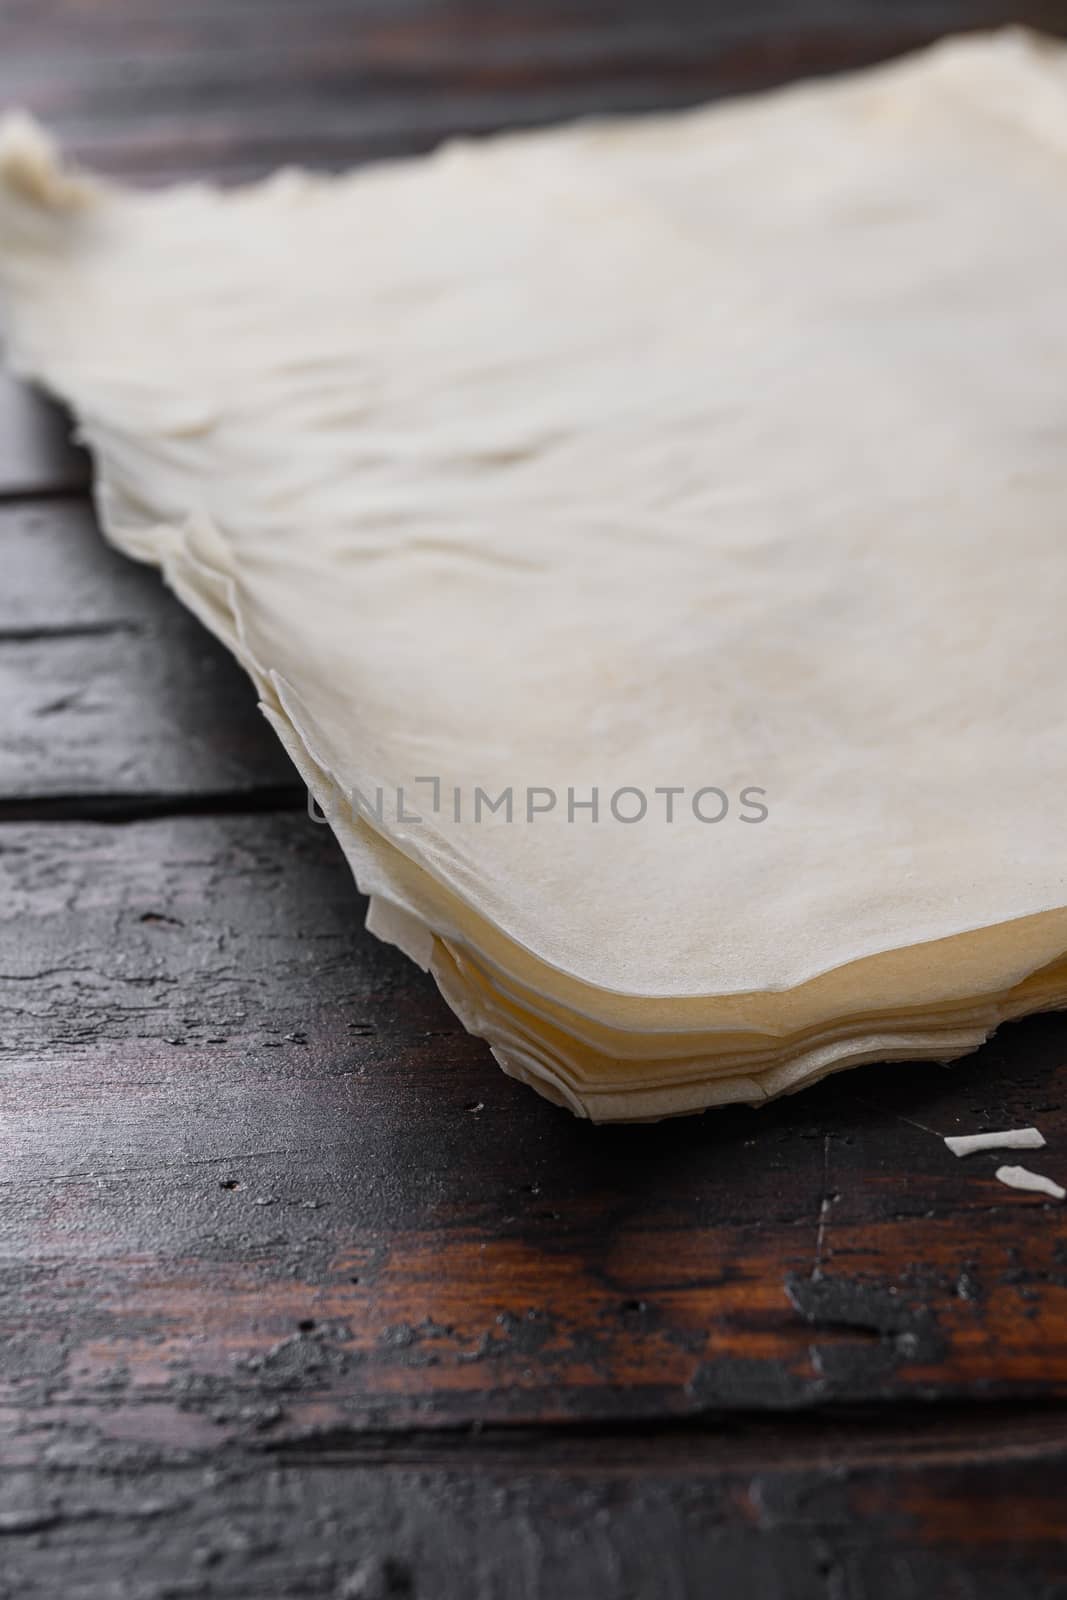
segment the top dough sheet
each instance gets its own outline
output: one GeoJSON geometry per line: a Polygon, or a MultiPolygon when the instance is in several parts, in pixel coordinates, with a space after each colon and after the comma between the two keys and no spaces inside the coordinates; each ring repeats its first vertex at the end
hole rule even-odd
{"type": "Polygon", "coordinates": [[[707,110],[454,144],[429,157],[332,178],[290,173],[233,193],[196,185],[146,195],[62,173],[36,129],[15,120],[0,144],[0,291],[11,358],[73,405],[97,460],[101,516],[116,543],[157,563],[250,668],[265,703],[337,795],[392,795],[373,828],[426,876],[545,966],[597,990],[658,999],[783,991],[854,961],[1067,907],[1067,49],[1017,32],[950,42],[885,69],[707,110]],[[698,821],[688,797],[711,785],[732,802],[721,823],[698,821]],[[649,797],[641,822],[616,821],[607,799],[623,786],[649,797]],[[516,815],[469,815],[476,786],[494,796],[511,785],[516,815]],[[556,809],[524,819],[528,789],[554,791],[556,809]],[[737,796],[760,788],[766,818],[745,822],[737,796]],[[598,788],[601,815],[566,808],[598,788]],[[667,823],[663,788],[685,791],[667,823]],[[442,786],[440,811],[426,804],[431,774],[442,786]]]}

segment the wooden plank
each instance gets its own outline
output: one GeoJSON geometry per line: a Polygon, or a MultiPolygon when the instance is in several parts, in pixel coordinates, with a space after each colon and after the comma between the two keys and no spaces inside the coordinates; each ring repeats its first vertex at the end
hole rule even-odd
{"type": "MultiPolygon", "coordinates": [[[[359,905],[326,832],[295,816],[224,816],[130,824],[0,827],[0,1428],[7,1428],[0,1514],[11,1594],[102,1600],[120,1593],[524,1600],[705,1595],[886,1600],[909,1594],[977,1600],[1051,1600],[1062,1572],[1063,1401],[1067,1387],[1067,1268],[1061,1211],[994,1183],[995,1155],[956,1163],[937,1134],[1036,1120],[1051,1140],[1040,1166],[1062,1179],[1067,1018],[1045,1017],[1012,1028],[956,1069],[873,1067],[758,1113],[738,1110],[645,1130],[584,1127],[505,1080],[409,965],[359,932],[359,905]]],[[[735,7],[580,0],[568,7],[360,0],[340,11],[328,0],[207,0],[175,13],[147,0],[35,0],[0,17],[0,96],[30,105],[88,160],[148,179],[201,170],[244,175],[293,159],[327,166],[431,145],[448,133],[693,101],[878,59],[953,28],[1019,19],[1067,32],[1063,0],[1014,9],[966,0],[735,7]]],[[[250,807],[299,798],[238,671],[146,574],[105,551],[82,509],[53,506],[0,513],[0,815],[250,807]]],[[[85,473],[56,416],[0,384],[0,500],[77,493],[85,473]]]]}
{"type": "Polygon", "coordinates": [[[41,811],[38,802],[68,799],[111,805],[172,806],[236,796],[300,805],[303,799],[294,771],[256,707],[253,688],[229,656],[166,590],[157,572],[122,558],[104,543],[84,502],[0,505],[0,702],[0,816],[41,811]]]}
{"type": "Polygon", "coordinates": [[[84,493],[88,484],[88,464],[85,455],[70,442],[70,425],[62,413],[37,393],[0,370],[0,503],[19,497],[41,497],[84,493]]]}
{"type": "Polygon", "coordinates": [[[912,0],[889,7],[872,0],[798,7],[787,0],[765,0],[742,8],[663,0],[655,7],[591,0],[549,7],[518,2],[459,5],[438,0],[361,0],[340,10],[329,0],[312,0],[296,9],[282,0],[251,6],[236,0],[214,0],[183,11],[118,0],[86,8],[76,0],[39,1],[0,18],[0,98],[27,106],[53,127],[77,154],[109,170],[153,176],[208,170],[245,174],[293,160],[328,166],[431,146],[447,135],[612,111],[635,111],[685,104],[884,59],[952,31],[1019,21],[1067,33],[1065,0],[1032,0],[1020,7],[993,0],[912,0]]]}
{"type": "Polygon", "coordinates": [[[11,1595],[110,1600],[116,1595],[345,1600],[678,1600],[685,1596],[764,1600],[897,1600],[920,1596],[970,1600],[1054,1600],[1063,1568],[1062,1489],[1067,1453],[1057,1418],[950,1423],[933,1437],[912,1419],[861,1444],[854,1428],[772,1428],[712,1438],[685,1435],[646,1440],[407,1441],[388,1458],[341,1451],[217,1455],[166,1463],[138,1438],[102,1448],[85,1432],[72,1448],[55,1447],[48,1479],[11,1470],[0,1482],[0,1523],[11,1595]]]}
{"type": "Polygon", "coordinates": [[[1037,1122],[1050,1140],[1041,1168],[1064,1177],[1067,1016],[1046,1016],[1007,1029],[978,1056],[954,1068],[883,1066],[857,1072],[758,1112],[738,1109],[649,1128],[593,1128],[504,1078],[409,963],[359,930],[359,907],[333,840],[304,817],[172,819],[122,827],[11,825],[0,831],[4,1174],[0,1247],[11,1266],[0,1286],[0,1318],[9,1335],[7,1404],[21,1414],[25,1448],[90,1423],[99,1436],[179,1437],[204,1449],[221,1439],[492,1423],[600,1423],[860,1403],[1067,1395],[1067,1297],[1062,1210],[994,1182],[995,1155],[956,1161],[937,1133],[1037,1122]]]}

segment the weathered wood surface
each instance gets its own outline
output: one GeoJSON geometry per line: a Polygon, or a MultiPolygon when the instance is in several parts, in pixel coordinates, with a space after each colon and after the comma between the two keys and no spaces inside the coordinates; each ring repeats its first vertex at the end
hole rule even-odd
{"type": "Polygon", "coordinates": [[[242,670],[164,587],[157,572],[121,557],[104,543],[86,502],[73,499],[60,502],[25,501],[0,505],[0,795],[0,816],[42,815],[42,807],[85,815],[124,810],[135,796],[141,811],[240,798],[245,802],[299,804],[301,792],[294,771],[256,707],[254,691],[242,670]]]}
{"type": "Polygon", "coordinates": [[[775,1426],[714,1434],[546,1442],[544,1436],[430,1441],[411,1436],[398,1450],[329,1448],[193,1459],[176,1467],[154,1462],[136,1439],[103,1450],[86,1440],[54,1451],[44,1498],[38,1480],[13,1471],[3,1479],[0,1532],[7,1531],[6,1593],[21,1600],[96,1600],[228,1596],[252,1600],[446,1600],[604,1600],[763,1600],[1058,1600],[1062,1595],[1062,1491],[1066,1446],[1057,1420],[1034,1416],[1005,1430],[980,1417],[973,1425],[949,1421],[932,1437],[912,1420],[871,1432],[861,1446],[855,1428],[775,1426]]]}
{"type": "Polygon", "coordinates": [[[83,495],[88,485],[88,463],[86,457],[69,440],[69,422],[59,410],[38,394],[0,369],[0,508],[8,501],[36,497],[51,499],[69,494],[83,495]]]}
{"type": "Polygon", "coordinates": [[[869,1068],[759,1111],[738,1109],[654,1127],[596,1129],[506,1080],[409,963],[360,930],[360,905],[330,834],[301,815],[170,819],[122,826],[8,825],[0,834],[4,1178],[1,1244],[14,1267],[0,1293],[21,1455],[71,1426],[119,1437],[144,1430],[205,1447],[220,1439],[556,1420],[594,1424],[860,1402],[1067,1396],[1067,1243],[1057,1207],[994,1182],[995,1154],[957,1161],[940,1133],[1039,1121],[1051,1143],[1043,1168],[1067,1176],[1067,1015],[1016,1024],[966,1064],[869,1068]]]}
{"type": "MultiPolygon", "coordinates": [[[[1030,1019],[957,1066],[869,1067],[756,1113],[739,1109],[652,1128],[591,1129],[506,1080],[411,965],[361,932],[361,905],[333,843],[308,819],[241,674],[162,589],[157,577],[106,550],[80,497],[86,469],[54,412],[0,380],[0,1596],[101,1600],[189,1595],[447,1600],[750,1600],[1062,1600],[1067,1461],[1067,1241],[1063,1210],[995,1183],[996,1155],[955,1161],[940,1134],[1036,1121],[1050,1139],[1040,1167],[1065,1179],[1067,1016],[1030,1019]]],[[[971,0],[813,5],[580,0],[565,8],[496,2],[205,0],[190,11],[145,0],[13,0],[0,14],[0,102],[27,104],[93,162],[150,179],[181,171],[254,172],[288,159],[327,165],[428,146],[447,133],[677,103],[876,59],[955,28],[1019,20],[1067,33],[1064,0],[1016,9],[971,0]]]]}
{"type": "Polygon", "coordinates": [[[293,161],[325,166],[428,148],[446,136],[612,111],[640,111],[685,104],[884,59],[956,30],[1023,22],[1052,31],[1067,31],[1065,0],[842,0],[763,0],[742,6],[696,0],[568,0],[567,4],[524,4],[519,0],[354,0],[343,6],[332,0],[205,0],[194,7],[166,7],[153,0],[8,0],[0,17],[0,103],[25,105],[57,131],[72,151],[109,170],[151,177],[210,170],[241,176],[293,161]]]}

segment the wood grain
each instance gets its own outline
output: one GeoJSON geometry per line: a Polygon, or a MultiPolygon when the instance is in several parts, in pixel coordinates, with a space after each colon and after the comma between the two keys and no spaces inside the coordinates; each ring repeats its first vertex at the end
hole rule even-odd
{"type": "Polygon", "coordinates": [[[405,1441],[392,1455],[327,1449],[232,1456],[167,1465],[154,1460],[137,1438],[93,1451],[97,1466],[87,1469],[85,1448],[55,1449],[47,1499],[34,1478],[7,1473],[0,1510],[11,1595],[113,1600],[115,1594],[341,1600],[568,1600],[787,1597],[791,1600],[889,1600],[927,1596],[957,1600],[1054,1600],[1061,1594],[1064,1440],[1056,1425],[1035,1415],[1008,1428],[989,1420],[940,1427],[935,1438],[907,1418],[858,1442],[855,1428],[781,1424],[712,1436],[554,1441],[520,1436],[405,1441]]]}
{"type": "Polygon", "coordinates": [[[1058,1208],[995,1184],[995,1154],[956,1161],[941,1132],[1038,1121],[1051,1141],[1044,1167],[1062,1176],[1067,1017],[1032,1018],[958,1066],[869,1068],[783,1103],[644,1128],[591,1128],[507,1081],[409,963],[359,930],[359,903],[328,833],[299,815],[174,818],[124,825],[8,825],[0,829],[0,1434],[0,1534],[9,1534],[11,1594],[104,1600],[151,1573],[157,1594],[552,1598],[701,1595],[711,1579],[751,1596],[973,1596],[975,1600],[1053,1599],[1061,1557],[1067,1375],[1067,1245],[1058,1208]]]}
{"type": "Polygon", "coordinates": [[[995,1183],[996,1154],[958,1161],[942,1145],[941,1132],[1039,1122],[1051,1144],[1044,1168],[1062,1178],[1067,1017],[1046,1016],[1007,1029],[978,1056],[950,1070],[931,1065],[868,1069],[768,1108],[632,1129],[584,1125],[502,1077],[482,1044],[463,1034],[422,974],[360,931],[360,906],[329,834],[302,816],[173,819],[122,826],[6,826],[1,838],[5,1178],[0,1241],[13,1266],[0,1298],[16,1378],[7,1400],[23,1413],[28,1444],[73,1422],[121,1435],[138,1422],[190,1442],[341,1430],[702,1417],[711,1413],[969,1397],[1067,1397],[1067,1261],[1060,1209],[995,1183]]]}
{"type": "MultiPolygon", "coordinates": [[[[54,409],[0,378],[0,1465],[0,1597],[22,1600],[163,1600],[163,1596],[352,1600],[901,1600],[1062,1600],[1067,1473],[1067,1240],[1062,1209],[995,1183],[996,1154],[955,1161],[940,1134],[1037,1122],[1050,1141],[1040,1168],[1065,1179],[1067,1016],[1031,1018],[956,1066],[868,1067],[755,1113],[740,1108],[652,1128],[590,1128],[504,1078],[411,965],[361,932],[362,906],[329,835],[312,824],[240,672],[146,572],[105,549],[83,498],[87,470],[54,409]]],[[[881,59],[955,29],[1021,21],[1067,33],[1067,0],[1008,7],[991,0],[762,0],[743,8],[686,0],[522,4],[517,0],[201,0],[191,9],[138,0],[10,0],[0,15],[0,103],[27,105],[94,164],[148,181],[194,172],[244,177],[290,160],[326,167],[429,147],[443,137],[594,113],[679,105],[881,59]]]]}
{"type": "Polygon", "coordinates": [[[242,177],[293,160],[323,167],[428,148],[444,137],[612,111],[641,111],[677,106],[870,63],[922,45],[946,32],[1022,21],[1057,33],[1067,31],[1066,0],[896,0],[845,0],[838,4],[766,0],[740,7],[689,0],[661,0],[654,6],[619,0],[534,4],[485,0],[305,0],[297,7],[284,0],[205,0],[192,9],[165,9],[154,0],[14,0],[0,17],[0,100],[26,105],[59,133],[72,151],[109,170],[151,178],[209,170],[242,177]]]}
{"type": "Polygon", "coordinates": [[[70,442],[68,422],[59,410],[26,386],[0,370],[0,508],[7,501],[31,498],[53,498],[70,494],[84,495],[88,484],[88,464],[83,454],[70,442]]]}
{"type": "Polygon", "coordinates": [[[0,506],[0,697],[0,816],[54,814],[123,814],[134,801],[139,812],[211,805],[301,804],[303,791],[273,734],[257,711],[253,687],[231,658],[164,587],[157,572],[122,558],[105,544],[85,503],[73,500],[60,503],[30,501],[0,506]]]}

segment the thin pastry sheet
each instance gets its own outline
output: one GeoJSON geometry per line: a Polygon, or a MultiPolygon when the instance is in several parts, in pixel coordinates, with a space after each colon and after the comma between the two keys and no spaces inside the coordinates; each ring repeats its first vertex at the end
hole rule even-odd
{"type": "Polygon", "coordinates": [[[179,595],[237,654],[372,899],[371,925],[429,967],[467,1025],[489,1037],[502,1064],[595,1116],[658,1115],[737,1097],[758,1100],[863,1059],[953,1055],[974,1047],[1005,1014],[1067,1000],[1067,759],[1064,504],[1067,499],[1067,49],[1017,30],[948,43],[883,69],[708,110],[455,144],[430,157],[326,179],[292,171],[239,191],[195,185],[144,195],[65,171],[39,129],[13,117],[0,137],[0,299],[11,360],[70,404],[95,458],[101,522],[121,549],[158,564],[179,595]],[[472,813],[477,793],[513,796],[514,814],[472,813]]]}

